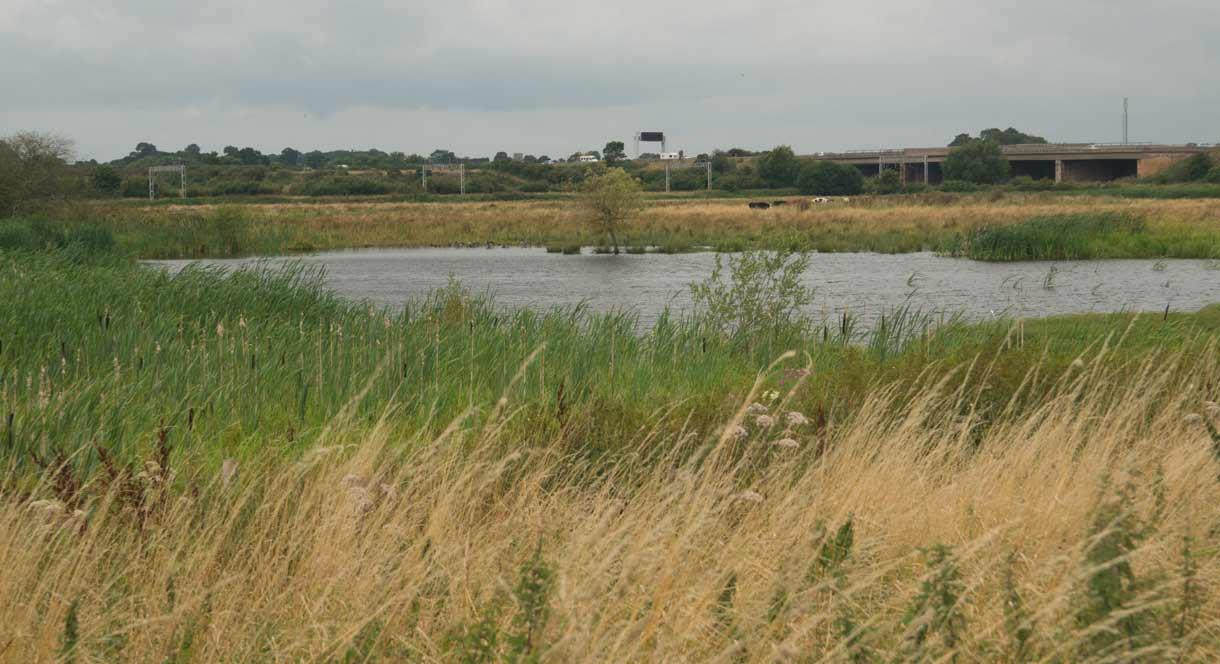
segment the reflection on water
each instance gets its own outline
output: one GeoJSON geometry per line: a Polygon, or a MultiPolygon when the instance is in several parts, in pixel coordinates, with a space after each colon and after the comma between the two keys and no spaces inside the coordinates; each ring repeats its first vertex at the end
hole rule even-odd
{"type": "MultiPolygon", "coordinates": [[[[963,314],[968,320],[998,316],[1031,317],[1082,312],[1193,310],[1220,300],[1220,264],[1198,260],[1124,260],[1057,262],[989,263],[939,257],[929,253],[889,255],[861,253],[814,254],[804,281],[816,289],[812,314],[835,317],[847,309],[868,321],[905,303],[930,314],[963,314]]],[[[498,248],[494,249],[420,249],[335,251],[300,257],[269,259],[273,262],[296,261],[325,266],[329,286],[342,295],[394,307],[444,285],[451,274],[472,290],[492,292],[500,305],[538,307],[584,303],[594,310],[628,309],[638,312],[642,324],[649,325],[666,305],[678,310],[688,305],[687,284],[708,277],[716,259],[712,253],[673,255],[549,255],[542,249],[498,248]]],[[[255,263],[256,258],[203,261],[233,267],[255,263]]],[[[191,261],[149,261],[175,270],[191,261]]]]}

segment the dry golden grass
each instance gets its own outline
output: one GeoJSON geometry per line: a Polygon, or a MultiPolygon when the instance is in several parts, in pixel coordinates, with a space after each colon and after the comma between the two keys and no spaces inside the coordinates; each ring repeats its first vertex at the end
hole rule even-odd
{"type": "Polygon", "coordinates": [[[264,463],[188,478],[189,464],[163,499],[155,467],[142,480],[150,511],[142,530],[118,491],[96,478],[77,519],[31,497],[2,496],[0,529],[0,658],[10,662],[73,661],[480,661],[458,643],[483,617],[506,657],[506,636],[521,630],[518,581],[538,547],[554,580],[529,651],[553,662],[843,661],[867,648],[880,661],[1216,661],[1220,656],[1220,561],[1217,557],[1220,475],[1208,426],[1220,368],[1214,350],[1204,357],[1161,357],[1147,362],[1138,380],[1117,385],[1104,352],[1074,368],[1042,408],[982,428],[953,382],[925,388],[909,409],[895,413],[887,390],[878,390],[855,418],[830,430],[762,428],[744,406],[722,432],[692,431],[669,441],[627,432],[641,451],[595,472],[548,448],[516,449],[498,428],[513,408],[502,401],[488,416],[457,423],[436,440],[390,440],[384,427],[361,428],[340,418],[327,445],[291,462],[270,454],[264,463]],[[1111,610],[1079,617],[1096,599],[1089,582],[1118,579],[1129,562],[1135,582],[1111,610]],[[850,517],[855,543],[841,565],[817,566],[827,540],[850,517]],[[1014,644],[1014,591],[1032,627],[1025,653],[1014,644]],[[951,546],[954,564],[929,569],[922,547],[951,546]],[[1099,561],[1097,551],[1120,534],[1132,544],[1099,561]],[[920,603],[921,584],[930,584],[932,600],[920,603]],[[799,448],[774,444],[787,435],[799,448]],[[1188,536],[1196,554],[1181,554],[1188,536]]]}
{"type": "MultiPolygon", "coordinates": [[[[1220,234],[1220,201],[1204,199],[1153,200],[1010,193],[992,201],[985,195],[961,196],[941,194],[896,198],[864,197],[822,205],[788,205],[765,210],[749,210],[744,200],[654,201],[625,229],[626,244],[687,247],[706,246],[771,246],[796,238],[808,248],[829,251],[911,251],[936,248],[945,238],[981,227],[1009,224],[1038,216],[1115,212],[1128,213],[1146,220],[1149,232],[1220,234]]],[[[405,247],[504,244],[546,245],[599,244],[606,240],[594,234],[569,200],[516,202],[436,203],[355,203],[246,205],[239,208],[251,221],[251,246],[275,250],[301,250],[358,247],[405,247]]],[[[99,217],[126,220],[132,237],[156,232],[156,228],[215,213],[214,206],[173,206],[165,207],[101,209],[99,217]]],[[[148,251],[155,254],[159,245],[153,242],[148,251]]]]}

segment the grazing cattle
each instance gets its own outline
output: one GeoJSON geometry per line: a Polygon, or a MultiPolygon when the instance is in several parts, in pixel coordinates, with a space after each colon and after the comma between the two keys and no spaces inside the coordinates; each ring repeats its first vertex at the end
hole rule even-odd
{"type": "Polygon", "coordinates": [[[815,204],[826,204],[831,202],[830,198],[822,197],[813,198],[811,202],[815,204]]]}
{"type": "Polygon", "coordinates": [[[786,205],[788,201],[784,200],[777,200],[772,202],[772,206],[779,206],[786,205]]]}
{"type": "Polygon", "coordinates": [[[763,201],[752,201],[748,203],[750,209],[768,209],[772,206],[770,203],[763,201]]]}

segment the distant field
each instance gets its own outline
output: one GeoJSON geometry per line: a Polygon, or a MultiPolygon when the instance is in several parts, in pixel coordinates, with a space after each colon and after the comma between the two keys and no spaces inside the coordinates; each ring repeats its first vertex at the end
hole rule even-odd
{"type": "MultiPolygon", "coordinates": [[[[1073,251],[1076,258],[1220,257],[1220,199],[1146,199],[1048,193],[1014,193],[952,194],[937,192],[920,195],[839,199],[818,206],[798,197],[770,196],[766,200],[788,199],[794,203],[765,210],[750,210],[743,199],[654,199],[623,235],[625,244],[671,252],[786,247],[827,252],[866,251],[893,253],[929,250],[972,257],[971,240],[979,232],[1050,219],[1050,227],[1078,222],[1104,231],[1111,226],[1097,221],[1118,216],[1131,221],[1119,230],[1068,252],[1056,244],[1055,233],[1024,233],[1019,241],[1041,243],[1033,248],[975,256],[996,259],[1008,256],[1055,258],[1073,251]]],[[[182,205],[86,204],[61,214],[67,225],[88,225],[108,230],[122,249],[146,259],[284,253],[358,247],[434,247],[494,244],[556,247],[600,244],[605,240],[592,232],[565,197],[541,200],[457,202],[328,201],[278,202],[217,205],[182,205]]]]}

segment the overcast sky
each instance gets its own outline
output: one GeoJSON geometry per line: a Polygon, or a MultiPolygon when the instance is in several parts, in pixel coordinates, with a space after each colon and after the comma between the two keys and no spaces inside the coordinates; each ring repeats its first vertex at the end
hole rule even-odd
{"type": "Polygon", "coordinates": [[[616,2],[573,0],[332,0],[0,0],[0,135],[24,129],[51,130],[75,139],[80,158],[113,159],[146,140],[167,151],[197,142],[205,151],[247,145],[266,151],[373,147],[426,154],[439,147],[476,157],[501,151],[565,156],[619,138],[630,146],[637,130],[665,130],[675,151],[790,144],[799,152],[860,148],[945,145],[957,132],[1011,126],[1057,141],[1119,141],[1123,96],[1131,97],[1131,141],[1220,142],[1220,0],[821,1],[621,0],[616,2]]]}

